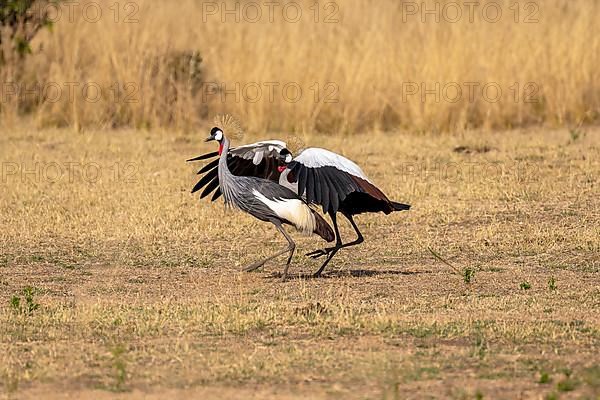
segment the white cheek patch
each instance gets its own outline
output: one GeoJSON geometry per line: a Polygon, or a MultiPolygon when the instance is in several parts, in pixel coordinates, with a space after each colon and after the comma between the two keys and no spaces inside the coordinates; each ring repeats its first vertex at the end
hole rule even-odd
{"type": "Polygon", "coordinates": [[[223,136],[223,132],[219,130],[215,133],[215,140],[220,141],[222,140],[223,136]]]}
{"type": "Polygon", "coordinates": [[[292,160],[292,156],[291,154],[287,154],[285,158],[285,162],[288,163],[290,163],[292,160]]]}

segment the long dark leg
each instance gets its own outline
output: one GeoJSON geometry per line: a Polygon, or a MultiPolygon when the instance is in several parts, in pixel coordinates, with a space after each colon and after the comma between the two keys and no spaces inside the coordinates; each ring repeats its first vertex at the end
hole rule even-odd
{"type": "Polygon", "coordinates": [[[327,255],[336,248],[336,251],[340,249],[360,244],[365,241],[354,220],[352,215],[348,214],[343,214],[349,221],[354,229],[357,235],[357,239],[355,241],[344,244],[342,244],[340,239],[339,246],[337,242],[335,247],[326,248],[321,250],[317,250],[305,255],[310,256],[313,258],[318,258],[324,255],[327,255]]]}
{"type": "Polygon", "coordinates": [[[285,231],[281,225],[279,225],[278,227],[277,225],[278,230],[284,235],[287,240],[289,244],[287,249],[289,252],[289,256],[286,265],[285,265],[282,277],[282,281],[286,280],[289,267],[295,250],[296,245],[295,244],[291,237],[285,231]]]}
{"type": "Polygon", "coordinates": [[[325,251],[323,254],[329,255],[318,271],[314,273],[313,277],[319,277],[329,262],[337,252],[341,248],[343,247],[341,236],[339,232],[339,228],[337,222],[336,214],[331,214],[331,218],[333,223],[336,239],[336,244],[334,247],[325,249],[325,251]]]}
{"type": "Polygon", "coordinates": [[[307,256],[314,258],[318,258],[324,255],[326,255],[334,249],[342,246],[342,242],[340,232],[339,234],[339,229],[337,225],[337,219],[335,213],[328,213],[331,219],[334,227],[336,242],[335,246],[327,248],[321,249],[316,250],[305,254],[307,256]]]}
{"type": "MultiPolygon", "coordinates": [[[[343,214],[349,220],[357,235],[357,239],[351,243],[342,244],[340,239],[339,244],[332,248],[325,249],[328,253],[328,257],[324,263],[318,271],[313,275],[316,277],[320,276],[320,275],[329,262],[333,257],[340,249],[360,244],[364,241],[364,239],[361,233],[351,215],[343,214]]],[[[334,220],[334,226],[337,238],[339,234],[337,224],[334,220]]]]}
{"type": "Polygon", "coordinates": [[[324,249],[318,250],[313,251],[305,255],[315,258],[318,258],[328,254],[335,249],[342,249],[345,247],[355,246],[365,241],[365,240],[359,230],[351,215],[343,214],[350,223],[354,229],[357,237],[355,241],[343,244],[341,240],[337,243],[336,243],[335,247],[328,247],[324,249]]]}
{"type": "Polygon", "coordinates": [[[295,249],[295,244],[290,236],[284,230],[280,223],[274,223],[276,227],[284,236],[288,242],[288,246],[284,249],[264,259],[255,262],[243,268],[244,271],[249,272],[253,271],[263,266],[266,262],[283,254],[287,252],[291,252],[290,253],[284,274],[284,276],[287,272],[287,270],[295,249]]]}
{"type": "Polygon", "coordinates": [[[342,248],[344,248],[360,244],[364,241],[364,239],[354,220],[352,215],[343,214],[349,220],[357,235],[357,239],[355,241],[342,245],[342,248]]]}

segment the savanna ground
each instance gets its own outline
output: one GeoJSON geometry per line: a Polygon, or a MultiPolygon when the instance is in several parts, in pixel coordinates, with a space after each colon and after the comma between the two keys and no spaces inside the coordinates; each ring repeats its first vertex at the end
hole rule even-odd
{"type": "MultiPolygon", "coordinates": [[[[365,215],[357,218],[367,239],[362,246],[340,252],[321,279],[304,278],[321,264],[302,255],[325,244],[320,239],[300,237],[292,268],[293,278],[283,284],[279,279],[283,258],[254,273],[240,273],[241,267],[285,244],[273,227],[190,194],[198,167],[183,160],[214,148],[201,142],[207,132],[168,134],[132,130],[82,133],[22,128],[4,132],[0,139],[2,170],[0,203],[0,387],[4,398],[288,398],[403,399],[407,398],[506,399],[600,398],[600,181],[600,129],[534,129],[506,132],[469,132],[452,136],[417,135],[408,133],[289,137],[297,144],[320,145],[354,158],[391,198],[413,204],[412,211],[390,215],[365,215]]],[[[350,240],[351,229],[344,225],[342,235],[350,240]]],[[[248,135],[237,143],[259,139],[248,135]]]]}

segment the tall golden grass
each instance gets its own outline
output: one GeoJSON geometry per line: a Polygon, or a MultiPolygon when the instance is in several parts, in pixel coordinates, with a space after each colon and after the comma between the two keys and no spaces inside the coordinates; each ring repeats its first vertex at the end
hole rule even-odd
{"type": "Polygon", "coordinates": [[[393,0],[320,2],[318,17],[312,1],[297,1],[303,16],[294,23],[295,9],[282,9],[289,1],[275,2],[272,15],[264,2],[205,2],[186,0],[175,3],[140,0],[118,3],[118,16],[111,1],[100,1],[102,16],[96,23],[96,6],[86,9],[84,0],[72,8],[71,16],[65,8],[51,31],[40,33],[33,44],[33,53],[22,66],[5,66],[2,71],[3,82],[17,82],[21,90],[38,81],[40,96],[28,95],[11,96],[3,93],[2,110],[5,123],[18,119],[28,110],[39,126],[110,127],[115,126],[189,128],[201,123],[208,114],[226,111],[241,117],[252,131],[296,131],[351,132],[373,129],[390,130],[394,129],[452,131],[476,128],[508,128],[535,124],[576,125],[598,121],[600,114],[600,1],[547,0],[531,2],[495,1],[503,15],[496,23],[494,9],[485,8],[488,0],[473,8],[473,20],[464,2],[433,1],[403,2],[393,0]],[[203,85],[194,91],[182,72],[174,72],[175,56],[196,51],[202,56],[203,85]],[[439,23],[433,15],[423,15],[423,9],[435,9],[437,2],[439,23]],[[239,14],[222,14],[223,9],[235,9],[237,3],[239,14]],[[260,5],[262,17],[255,23],[256,4],[260,5]],[[457,3],[464,12],[454,23],[457,3]],[[82,93],[85,83],[92,83],[91,92],[82,93]],[[297,100],[297,88],[303,95],[297,100]]]}

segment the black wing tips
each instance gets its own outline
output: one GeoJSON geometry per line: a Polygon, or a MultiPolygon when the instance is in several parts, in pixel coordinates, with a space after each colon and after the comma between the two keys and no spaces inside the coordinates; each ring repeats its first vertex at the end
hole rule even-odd
{"type": "Polygon", "coordinates": [[[220,188],[217,188],[217,189],[214,193],[211,199],[211,202],[213,202],[218,199],[221,195],[222,194],[220,188]]]}
{"type": "Polygon", "coordinates": [[[186,162],[190,162],[203,160],[214,157],[218,155],[218,152],[216,151],[208,153],[186,160],[186,162]]]}
{"type": "Polygon", "coordinates": [[[218,185],[218,172],[216,169],[209,172],[200,179],[193,188],[191,193],[195,193],[209,183],[215,180],[216,180],[218,185]]]}
{"type": "Polygon", "coordinates": [[[411,205],[390,201],[391,204],[393,208],[393,211],[405,211],[410,210],[411,206],[411,205]]]}
{"type": "MultiPolygon", "coordinates": [[[[197,192],[201,189],[206,186],[200,197],[201,199],[207,196],[216,188],[218,189],[214,194],[211,200],[212,201],[216,200],[221,194],[218,188],[219,181],[218,178],[218,166],[219,158],[211,161],[199,170],[196,174],[201,175],[206,173],[194,186],[191,191],[192,194],[197,192]]],[[[219,155],[217,151],[214,151],[186,160],[186,162],[200,161],[215,157],[219,155]]]]}
{"type": "Polygon", "coordinates": [[[219,187],[219,182],[218,178],[217,178],[210,181],[200,196],[200,200],[204,198],[213,192],[213,190],[214,190],[219,187]]]}
{"type": "Polygon", "coordinates": [[[343,204],[347,197],[356,192],[364,196],[353,196],[353,201],[359,203],[348,205],[353,209],[362,212],[370,211],[375,212],[382,211],[387,214],[396,211],[405,211],[410,209],[410,205],[391,201],[380,189],[366,179],[351,174],[335,167],[327,166],[312,168],[304,166],[295,174],[298,185],[298,192],[305,195],[308,203],[321,205],[324,214],[335,214],[343,204]]]}
{"type": "Polygon", "coordinates": [[[327,166],[314,168],[308,167],[295,161],[288,166],[289,173],[287,177],[289,183],[298,183],[298,195],[305,197],[307,203],[320,205],[324,213],[336,213],[341,203],[346,198],[348,194],[357,189],[345,172],[340,171],[336,168],[327,166]]]}
{"type": "MultiPolygon", "coordinates": [[[[257,177],[277,182],[279,181],[280,173],[277,168],[278,164],[276,159],[265,155],[258,164],[254,164],[254,158],[244,158],[242,155],[229,153],[227,157],[227,164],[232,174],[238,176],[242,176],[257,177]]],[[[201,199],[207,196],[217,188],[211,200],[214,201],[223,194],[218,189],[219,182],[218,175],[218,168],[219,158],[210,161],[197,172],[198,175],[203,175],[193,188],[191,193],[194,193],[206,186],[205,190],[201,194],[201,199]]],[[[218,152],[212,152],[187,160],[188,161],[193,161],[206,160],[218,156],[218,152]]]]}
{"type": "Polygon", "coordinates": [[[197,174],[200,175],[212,169],[217,169],[218,165],[219,159],[215,159],[207,164],[198,171],[197,174]]]}

